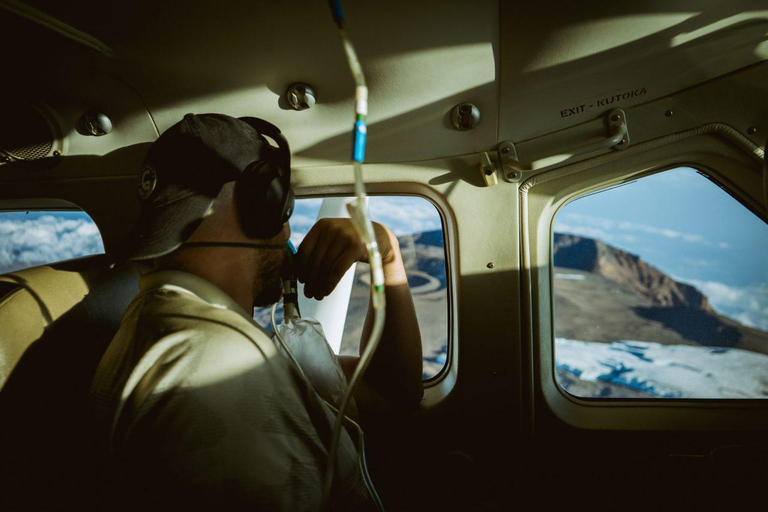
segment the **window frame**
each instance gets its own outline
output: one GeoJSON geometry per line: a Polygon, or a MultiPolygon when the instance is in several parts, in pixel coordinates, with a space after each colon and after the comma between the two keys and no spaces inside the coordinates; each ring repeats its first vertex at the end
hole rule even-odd
{"type": "Polygon", "coordinates": [[[580,197],[650,175],[680,167],[690,167],[705,175],[755,213],[763,208],[745,191],[762,179],[753,160],[743,153],[733,151],[726,140],[702,136],[678,140],[677,147],[645,152],[639,147],[629,149],[626,155],[609,154],[599,158],[540,173],[522,185],[520,209],[522,265],[522,296],[529,325],[523,341],[533,357],[527,396],[533,411],[541,403],[559,420],[576,428],[602,430],[761,430],[768,427],[768,399],[606,399],[577,397],[564,391],[556,381],[554,358],[554,271],[552,259],[554,218],[564,205],[580,197]],[[728,169],[727,175],[717,169],[728,169]]]}
{"type": "MultiPolygon", "coordinates": [[[[443,235],[446,272],[447,317],[447,339],[446,362],[442,369],[434,376],[421,382],[425,392],[422,406],[428,407],[442,400],[454,387],[458,373],[457,304],[454,269],[456,268],[455,225],[449,206],[440,196],[426,186],[415,183],[367,183],[367,196],[372,197],[388,196],[393,197],[416,197],[426,200],[435,208],[440,218],[443,235]]],[[[303,190],[295,189],[296,199],[321,199],[331,197],[353,197],[353,190],[343,191],[336,190],[319,193],[312,190],[303,190]]]]}
{"type": "MultiPolygon", "coordinates": [[[[606,192],[612,189],[655,175],[680,169],[692,169],[702,178],[710,181],[746,209],[768,224],[765,219],[742,201],[713,177],[695,165],[679,165],[650,171],[634,177],[632,180],[621,183],[587,190],[567,199],[558,206],[551,220],[550,236],[552,245],[554,244],[554,223],[556,218],[566,206],[580,199],[594,194],[606,192]]],[[[768,403],[768,397],[759,399],[727,398],[637,398],[632,399],[616,398],[584,397],[570,393],[563,388],[555,375],[555,383],[561,393],[571,398],[588,403],[606,404],[612,402],[672,402],[676,403],[686,401],[702,403],[714,402],[719,403],[736,402],[740,404],[747,403],[768,403]]],[[[555,292],[555,279],[550,279],[550,301],[552,328],[551,346],[553,355],[551,372],[555,373],[556,351],[554,331],[556,323],[555,292]]],[[[554,250],[550,248],[550,266],[549,271],[551,276],[555,276],[554,259],[554,250]]]]}

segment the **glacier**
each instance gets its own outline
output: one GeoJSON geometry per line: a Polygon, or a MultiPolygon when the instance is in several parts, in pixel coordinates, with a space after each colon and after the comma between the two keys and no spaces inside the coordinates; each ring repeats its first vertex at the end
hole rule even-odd
{"type": "Polygon", "coordinates": [[[642,392],[661,398],[736,399],[768,398],[768,355],[737,349],[683,345],[667,345],[653,342],[624,340],[607,343],[555,338],[555,365],[558,370],[564,371],[583,381],[594,382],[604,382],[642,392]]]}

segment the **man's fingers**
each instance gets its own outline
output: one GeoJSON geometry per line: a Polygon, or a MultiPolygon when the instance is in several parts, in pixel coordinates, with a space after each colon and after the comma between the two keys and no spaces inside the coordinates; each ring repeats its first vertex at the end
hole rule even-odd
{"type": "Polygon", "coordinates": [[[302,282],[306,282],[309,267],[308,265],[310,257],[314,250],[319,238],[321,229],[319,224],[315,224],[311,229],[299,246],[296,257],[296,274],[298,279],[302,282]]]}
{"type": "Polygon", "coordinates": [[[325,255],[330,251],[334,251],[334,247],[336,239],[336,234],[330,230],[326,230],[319,238],[312,252],[307,255],[306,266],[307,264],[305,287],[305,294],[309,297],[314,296],[318,288],[318,281],[322,279],[322,276],[325,270],[322,266],[325,255]]]}
{"type": "Polygon", "coordinates": [[[313,283],[313,290],[318,294],[325,296],[329,294],[335,286],[335,282],[328,291],[328,283],[329,275],[337,259],[346,251],[353,251],[353,248],[349,247],[345,241],[343,234],[339,234],[334,239],[333,243],[324,254],[321,262],[317,267],[317,272],[312,275],[313,283]]]}
{"type": "Polygon", "coordinates": [[[366,250],[349,219],[321,219],[312,228],[298,249],[297,260],[297,277],[304,285],[304,292],[305,296],[319,300],[331,293],[345,273],[354,262],[366,260],[366,250]]]}
{"type": "Polygon", "coordinates": [[[323,297],[328,295],[333,291],[350,267],[359,260],[358,256],[354,253],[349,251],[340,254],[327,274],[324,285],[320,291],[323,297]]]}

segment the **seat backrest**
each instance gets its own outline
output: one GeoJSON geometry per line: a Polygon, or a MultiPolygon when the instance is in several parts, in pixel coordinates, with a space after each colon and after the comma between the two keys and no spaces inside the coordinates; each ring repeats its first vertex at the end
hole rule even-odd
{"type": "Polygon", "coordinates": [[[123,313],[138,292],[138,279],[150,268],[133,262],[112,266],[103,255],[51,265],[32,268],[0,276],[0,457],[1,463],[0,487],[13,490],[16,498],[23,497],[25,506],[42,505],[38,496],[24,491],[29,484],[39,489],[41,479],[45,480],[45,494],[58,495],[57,500],[81,487],[78,483],[90,485],[92,442],[87,394],[98,363],[119,326],[123,313]]]}

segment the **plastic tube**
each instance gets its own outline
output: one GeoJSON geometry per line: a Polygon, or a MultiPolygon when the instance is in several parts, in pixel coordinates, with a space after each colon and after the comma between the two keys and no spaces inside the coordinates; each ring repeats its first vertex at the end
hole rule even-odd
{"type": "MultiPolygon", "coordinates": [[[[356,84],[355,95],[355,117],[352,159],[354,170],[356,200],[348,205],[352,223],[366,248],[371,271],[371,301],[374,311],[374,317],[372,329],[364,350],[348,384],[348,389],[341,402],[333,429],[327,464],[323,482],[323,491],[320,511],[329,510],[336,459],[338,454],[340,437],[345,415],[355,391],[377,348],[384,330],[386,301],[385,296],[385,285],[382,259],[368,211],[362,170],[367,136],[366,117],[368,113],[368,91],[362,69],[354,48],[343,27],[344,17],[339,0],[330,0],[330,6],[334,19],[339,27],[342,42],[351,72],[356,84]]],[[[379,509],[384,510],[371,484],[371,492],[379,509]]],[[[364,448],[361,447],[362,466],[364,467],[364,448]]],[[[359,431],[361,446],[363,441],[361,429],[355,424],[359,431]]]]}

